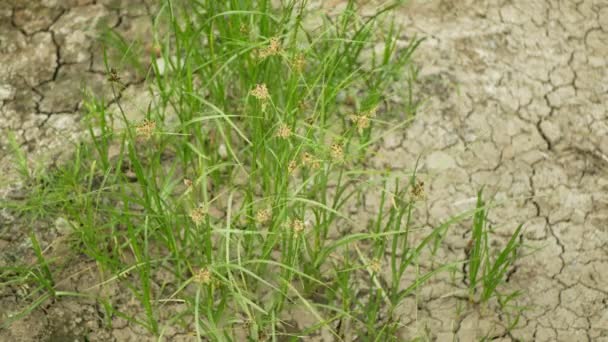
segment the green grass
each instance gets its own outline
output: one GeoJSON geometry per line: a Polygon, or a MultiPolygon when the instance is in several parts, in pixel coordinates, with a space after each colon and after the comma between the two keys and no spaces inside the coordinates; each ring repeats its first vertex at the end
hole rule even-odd
{"type": "Polygon", "coordinates": [[[505,246],[502,250],[492,251],[489,246],[489,235],[491,231],[490,225],[487,221],[488,209],[486,204],[483,199],[483,194],[481,189],[478,193],[477,204],[477,210],[474,215],[470,246],[468,270],[469,297],[471,301],[475,301],[475,296],[478,291],[478,287],[482,287],[478,297],[479,302],[485,303],[496,294],[496,287],[503,282],[509,269],[517,259],[517,253],[520,246],[520,239],[523,225],[519,225],[515,230],[505,246]]]}
{"type": "Polygon", "coordinates": [[[64,218],[70,226],[70,257],[48,257],[34,230],[29,232],[37,262],[3,270],[3,285],[31,284],[26,307],[4,325],[27,314],[46,301],[67,296],[88,296],[101,303],[110,329],[112,317],[121,317],[161,338],[167,326],[182,326],[202,340],[237,341],[240,329],[252,340],[294,340],[325,330],[339,340],[352,336],[371,341],[395,340],[401,322],[397,307],[437,273],[453,270],[465,260],[456,260],[419,274],[419,259],[425,251],[438,249],[451,225],[474,215],[475,256],[470,260],[469,282],[473,290],[482,281],[481,301],[488,301],[502,282],[516,244],[511,241],[492,265],[481,251],[487,250],[483,205],[435,227],[418,242],[409,236],[415,228],[413,213],[421,195],[415,171],[376,171],[363,168],[370,147],[386,133],[407,125],[419,109],[413,95],[416,73],[410,58],[422,40],[414,39],[404,49],[396,46],[401,30],[389,17],[402,1],[384,3],[373,16],[361,17],[354,1],[349,1],[341,14],[331,17],[308,13],[304,1],[285,1],[276,9],[267,1],[196,1],[163,1],[155,21],[154,45],[160,47],[162,62],[153,58],[147,79],[154,100],[138,120],[124,110],[118,94],[121,87],[120,75],[128,65],[141,72],[143,68],[130,44],[116,34],[105,34],[103,39],[122,51],[121,62],[105,56],[113,98],[87,97],[85,123],[90,136],[85,143],[75,146],[74,160],[51,172],[29,171],[25,155],[16,148],[19,170],[30,186],[27,199],[6,204],[34,221],[64,218]],[[78,293],[57,289],[70,263],[81,258],[94,263],[100,281],[96,288],[112,283],[130,291],[141,310],[136,314],[122,309],[115,299],[96,292],[78,293]],[[373,189],[380,190],[380,210],[366,222],[357,222],[348,216],[348,206],[361,207],[361,195],[373,189]],[[403,105],[386,114],[384,101],[395,82],[406,82],[403,105]],[[317,322],[300,330],[290,326],[288,311],[298,305],[317,322]],[[172,319],[159,319],[170,303],[183,303],[172,319]],[[171,275],[164,285],[152,280],[160,271],[171,275]],[[357,231],[338,238],[331,238],[337,229],[357,231]],[[320,18],[319,26],[304,24],[313,16],[320,18]],[[382,48],[366,58],[362,57],[380,43],[382,48]],[[413,271],[418,275],[412,283],[403,281],[413,271]],[[397,120],[382,120],[392,114],[397,120]]]}
{"type": "Polygon", "coordinates": [[[469,291],[469,300],[486,305],[490,299],[496,297],[499,305],[507,315],[510,327],[517,325],[521,313],[525,308],[510,303],[522,294],[520,290],[505,294],[498,291],[498,287],[506,281],[508,271],[513,268],[513,265],[518,258],[518,253],[521,246],[521,237],[523,225],[519,225],[514,231],[506,244],[502,249],[490,248],[489,239],[493,229],[487,219],[490,206],[483,200],[483,191],[479,189],[476,206],[476,211],[473,218],[473,225],[471,231],[471,237],[467,251],[468,260],[467,265],[468,269],[467,276],[469,291]]]}

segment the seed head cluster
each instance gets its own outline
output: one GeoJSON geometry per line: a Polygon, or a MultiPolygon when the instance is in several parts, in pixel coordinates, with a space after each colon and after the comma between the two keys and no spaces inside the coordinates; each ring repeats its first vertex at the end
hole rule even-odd
{"type": "Polygon", "coordinates": [[[369,267],[371,271],[375,273],[379,273],[381,270],[382,265],[380,260],[378,259],[374,259],[369,263],[369,267]]]}
{"type": "Polygon", "coordinates": [[[198,225],[202,224],[207,214],[207,210],[206,209],[203,205],[199,205],[198,207],[192,210],[191,209],[190,216],[191,220],[197,225],[198,225]]]}
{"type": "Polygon", "coordinates": [[[357,114],[350,115],[349,118],[354,125],[356,126],[359,133],[360,134],[367,128],[370,126],[370,119],[376,116],[377,111],[377,107],[373,107],[373,108],[367,111],[357,114]]]}
{"type": "Polygon", "coordinates": [[[194,282],[201,285],[207,285],[211,283],[212,274],[211,273],[207,268],[202,268],[194,275],[193,280],[194,282]]]}
{"type": "Polygon", "coordinates": [[[284,139],[288,139],[292,134],[292,131],[290,127],[285,124],[281,124],[277,130],[275,135],[280,138],[284,139]]]}
{"type": "Polygon", "coordinates": [[[256,214],[255,219],[258,224],[263,225],[267,224],[271,220],[272,216],[272,213],[270,209],[260,209],[256,214]]]}
{"type": "Polygon", "coordinates": [[[313,157],[310,153],[307,152],[303,153],[303,154],[301,158],[301,162],[306,165],[312,162],[314,158],[313,157]]]}
{"type": "Polygon", "coordinates": [[[320,160],[316,159],[311,153],[306,152],[302,155],[301,159],[301,163],[305,166],[310,168],[311,169],[319,169],[320,167],[320,160]]]}
{"type": "Polygon", "coordinates": [[[333,160],[337,162],[341,162],[344,158],[344,154],[343,147],[340,143],[335,143],[331,145],[330,150],[330,154],[333,160]]]}
{"type": "Polygon", "coordinates": [[[351,121],[356,127],[360,135],[366,128],[368,128],[370,124],[370,120],[368,116],[360,114],[358,115],[352,115],[349,117],[351,121]]]}
{"type": "Polygon", "coordinates": [[[420,200],[425,198],[424,182],[423,181],[419,181],[411,188],[410,193],[413,198],[417,200],[420,200]]]}
{"type": "Polygon", "coordinates": [[[281,47],[281,43],[279,39],[280,38],[273,37],[275,38],[271,38],[269,43],[267,47],[259,51],[258,56],[260,59],[264,59],[271,56],[278,55],[282,51],[281,47]]]}
{"type": "Polygon", "coordinates": [[[119,76],[117,71],[115,68],[111,68],[109,72],[108,79],[109,82],[115,83],[119,83],[120,81],[120,76],[119,76]]]}
{"type": "Polygon", "coordinates": [[[149,140],[152,136],[154,133],[156,129],[156,125],[155,121],[149,120],[144,120],[142,123],[138,124],[135,128],[136,136],[141,137],[145,140],[149,140]]]}
{"type": "Polygon", "coordinates": [[[298,219],[293,219],[290,224],[291,228],[294,232],[294,233],[299,234],[303,232],[305,227],[305,226],[304,222],[298,219]]]}
{"type": "Polygon", "coordinates": [[[257,84],[253,90],[251,90],[250,94],[257,99],[261,101],[267,101],[270,97],[266,84],[262,83],[263,84],[257,84]]]}
{"type": "Polygon", "coordinates": [[[291,160],[288,164],[288,172],[289,174],[293,174],[297,168],[298,165],[296,161],[295,160],[291,160]]]}

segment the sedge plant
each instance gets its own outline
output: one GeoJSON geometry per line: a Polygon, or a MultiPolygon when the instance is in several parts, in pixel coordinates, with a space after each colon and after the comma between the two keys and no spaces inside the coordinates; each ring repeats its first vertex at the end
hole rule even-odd
{"type": "MultiPolygon", "coordinates": [[[[310,11],[306,0],[261,1],[163,0],[154,19],[154,44],[160,52],[149,61],[146,81],[151,93],[149,105],[139,113],[126,112],[120,92],[125,86],[120,76],[131,64],[121,64],[106,55],[110,99],[86,93],[84,124],[89,135],[84,143],[74,145],[74,159],[51,172],[32,175],[19,163],[23,176],[31,178],[30,196],[7,205],[36,219],[61,216],[70,225],[69,241],[73,256],[94,263],[99,283],[81,293],[62,290],[68,268],[65,259],[48,256],[34,232],[30,235],[37,263],[14,269],[11,282],[30,283],[33,290],[23,299],[29,303],[13,320],[28,313],[47,300],[68,296],[92,298],[101,304],[109,329],[115,316],[142,327],[161,339],[169,326],[177,326],[201,340],[225,341],[258,340],[297,340],[323,331],[338,340],[358,337],[365,340],[396,340],[400,317],[396,307],[434,275],[459,263],[440,265],[404,284],[405,274],[416,271],[423,250],[438,248],[450,225],[471,213],[457,216],[430,230],[424,239],[415,242],[409,235],[420,190],[415,173],[364,170],[369,148],[387,132],[406,125],[415,115],[418,105],[411,94],[416,74],[410,58],[422,40],[414,39],[399,48],[400,28],[388,19],[402,1],[386,1],[372,15],[362,16],[355,1],[349,0],[339,14],[330,16],[310,11]],[[352,220],[346,208],[361,205],[361,195],[373,187],[381,189],[380,210],[366,222],[352,220]],[[408,80],[398,123],[383,120],[386,96],[396,80],[408,80]],[[99,290],[110,283],[128,291],[139,310],[132,312],[99,290]],[[302,308],[314,323],[299,327],[288,312],[295,307],[302,308]],[[334,238],[336,230],[346,227],[357,232],[334,238]],[[357,279],[365,279],[367,291],[363,296],[357,279]],[[383,277],[390,271],[390,282],[383,277]]],[[[510,263],[513,247],[488,267],[481,243],[469,265],[477,270],[470,279],[483,282],[482,298],[489,297],[505,274],[501,266],[510,263]]],[[[103,38],[129,50],[127,61],[136,60],[129,44],[113,32],[103,38]]],[[[145,63],[134,61],[130,66],[140,72],[145,63]]]]}
{"type": "Polygon", "coordinates": [[[469,301],[474,302],[486,303],[492,298],[497,296],[500,303],[507,303],[518,295],[518,291],[504,296],[498,291],[498,287],[504,283],[507,277],[507,273],[512,267],[518,256],[518,252],[521,245],[520,239],[523,225],[519,225],[514,231],[504,247],[502,249],[496,250],[489,245],[489,237],[492,230],[491,226],[487,219],[488,215],[489,207],[483,198],[483,190],[479,190],[477,197],[476,207],[476,211],[474,215],[468,252],[468,264],[467,281],[469,288],[469,301]]]}

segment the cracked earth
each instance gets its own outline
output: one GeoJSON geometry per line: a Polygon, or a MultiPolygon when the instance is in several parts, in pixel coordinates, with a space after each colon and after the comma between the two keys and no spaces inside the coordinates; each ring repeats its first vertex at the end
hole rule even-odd
{"type": "MultiPolygon", "coordinates": [[[[419,95],[428,99],[411,126],[385,137],[370,162],[377,168],[411,169],[420,155],[420,171],[426,185],[427,200],[420,212],[421,222],[431,227],[473,206],[475,193],[482,186],[503,205],[491,211],[491,221],[496,223],[496,245],[503,244],[518,224],[524,223],[525,252],[508,276],[507,290],[524,290],[516,304],[528,307],[516,328],[507,332],[508,319],[498,311],[485,312],[470,306],[458,295],[466,286],[438,277],[419,293],[417,303],[406,300],[403,310],[410,313],[401,332],[403,340],[423,335],[439,341],[453,340],[470,341],[486,336],[502,341],[608,341],[608,108],[608,0],[511,0],[416,1],[402,10],[398,19],[406,26],[405,41],[415,35],[427,38],[414,56],[421,69],[419,95]]],[[[114,28],[128,39],[143,41],[150,28],[151,7],[146,1],[80,0],[59,1],[47,0],[29,1],[5,0],[0,3],[0,131],[12,130],[35,159],[51,163],[70,141],[77,141],[83,129],[79,126],[83,83],[94,93],[106,92],[103,58],[97,44],[97,30],[103,26],[114,28]]],[[[44,337],[77,338],[86,332],[96,340],[135,340],[144,333],[122,321],[115,322],[113,331],[102,331],[96,304],[68,301],[52,304],[0,333],[0,340],[38,340],[44,337]]],[[[26,247],[19,223],[7,216],[0,216],[0,267],[26,247]]],[[[463,260],[470,235],[468,225],[459,225],[447,235],[439,260],[463,260]]],[[[145,109],[143,75],[129,74],[122,96],[145,109]]],[[[7,139],[3,134],[0,138],[0,189],[15,179],[8,169],[7,139]]],[[[15,297],[1,294],[2,309],[16,306],[15,297]]],[[[165,336],[187,340],[186,332],[172,331],[165,336]]],[[[369,195],[366,211],[374,212],[377,202],[369,195]]],[[[88,287],[79,283],[75,289],[88,287]]]]}

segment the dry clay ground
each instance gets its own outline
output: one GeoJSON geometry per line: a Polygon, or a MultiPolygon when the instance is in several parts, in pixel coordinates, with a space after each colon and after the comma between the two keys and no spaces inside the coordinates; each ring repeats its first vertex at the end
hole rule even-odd
{"type": "MultiPolygon", "coordinates": [[[[501,244],[519,223],[524,223],[526,252],[510,273],[507,287],[525,290],[517,304],[528,307],[517,329],[505,332],[506,316],[469,307],[456,293],[465,288],[440,277],[420,291],[418,305],[408,301],[411,313],[403,323],[402,339],[426,335],[442,342],[457,339],[465,342],[486,335],[501,341],[608,341],[608,99],[608,0],[512,0],[437,0],[417,2],[402,10],[399,20],[406,24],[407,40],[415,34],[426,37],[415,58],[421,68],[419,93],[429,99],[411,126],[384,138],[372,160],[373,166],[411,169],[419,155],[427,196],[421,220],[431,226],[471,207],[476,190],[483,185],[505,204],[491,213],[501,244]]],[[[15,130],[22,144],[39,159],[65,147],[67,140],[75,140],[79,135],[80,89],[83,82],[98,92],[104,91],[104,69],[94,41],[96,24],[112,26],[130,39],[141,39],[149,28],[149,7],[144,1],[80,0],[42,0],[34,1],[2,0],[0,4],[0,130],[15,130]]],[[[130,326],[123,320],[115,318],[113,331],[104,331],[96,304],[65,300],[46,306],[0,333],[0,340],[75,340],[87,334],[91,340],[141,340],[140,328],[130,326]]],[[[28,250],[23,224],[5,212],[0,217],[0,267],[13,262],[28,250]]],[[[463,259],[470,233],[464,224],[449,233],[438,258],[454,261],[463,259]]],[[[141,80],[133,75],[121,96],[135,107],[146,108],[141,80]]],[[[6,186],[11,179],[6,139],[0,136],[0,176],[4,196],[19,185],[6,186]]],[[[2,320],[19,306],[20,289],[0,292],[0,315],[2,320]]],[[[63,231],[52,225],[45,227],[45,245],[62,235],[63,231]]],[[[191,340],[189,333],[178,329],[165,334],[173,340],[191,340]]],[[[75,290],[89,286],[85,273],[73,281],[75,290]]],[[[366,210],[373,213],[378,201],[369,195],[366,210]]]]}

